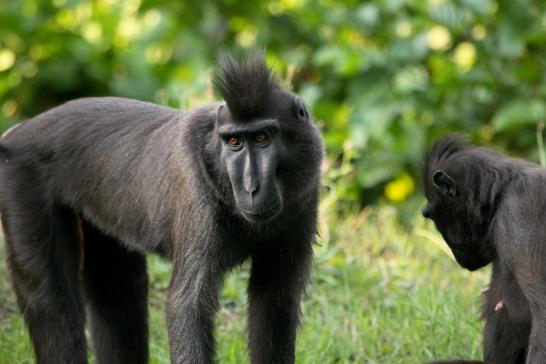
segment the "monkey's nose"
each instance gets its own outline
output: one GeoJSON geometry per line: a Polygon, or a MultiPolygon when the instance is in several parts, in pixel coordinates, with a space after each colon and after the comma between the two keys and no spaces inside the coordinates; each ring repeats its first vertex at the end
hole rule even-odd
{"type": "Polygon", "coordinates": [[[257,185],[253,185],[249,186],[245,186],[244,188],[245,192],[246,192],[252,196],[256,191],[257,191],[258,187],[257,185]]]}
{"type": "Polygon", "coordinates": [[[430,209],[431,210],[429,206],[428,205],[426,206],[422,209],[422,216],[425,218],[429,219],[431,217],[431,213],[430,209]]]}
{"type": "Polygon", "coordinates": [[[258,184],[257,184],[251,183],[253,184],[245,185],[244,190],[249,194],[250,198],[251,205],[253,206],[253,198],[258,189],[258,184]]]}

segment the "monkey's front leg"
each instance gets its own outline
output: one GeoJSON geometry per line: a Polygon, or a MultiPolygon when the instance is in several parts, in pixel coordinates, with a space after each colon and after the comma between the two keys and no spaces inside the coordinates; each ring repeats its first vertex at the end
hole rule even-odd
{"type": "Polygon", "coordinates": [[[284,251],[280,250],[253,256],[253,259],[248,291],[249,303],[249,314],[248,325],[251,362],[255,364],[273,363],[277,364],[294,363],[295,359],[295,348],[296,332],[299,321],[300,301],[307,280],[311,257],[311,247],[291,247],[291,251],[284,251]]]}
{"type": "MultiPolygon", "coordinates": [[[[545,260],[546,256],[543,247],[546,237],[540,236],[538,241],[535,235],[544,234],[543,224],[541,220],[532,220],[538,225],[526,227],[525,233],[521,233],[522,238],[509,240],[519,242],[510,245],[511,250],[506,261],[513,266],[515,281],[520,288],[523,295],[527,300],[531,319],[530,332],[528,339],[526,364],[539,364],[546,363],[546,271],[545,260]]],[[[518,312],[527,307],[521,304],[517,306],[518,312]]],[[[522,215],[525,217],[517,217],[521,220],[528,215],[522,215]]],[[[514,294],[510,290],[510,294],[514,294]]]]}
{"type": "Polygon", "coordinates": [[[214,362],[214,349],[215,345],[213,333],[214,316],[218,308],[218,298],[222,280],[225,272],[211,254],[193,252],[196,254],[188,255],[182,263],[175,258],[167,307],[167,320],[169,336],[171,363],[176,364],[208,364],[214,362]]]}
{"type": "Polygon", "coordinates": [[[485,320],[483,335],[484,359],[486,363],[497,364],[524,364],[527,350],[530,327],[530,312],[525,298],[516,280],[505,271],[500,275],[501,268],[495,266],[490,290],[484,292],[486,302],[482,316],[485,320]]]}
{"type": "Polygon", "coordinates": [[[518,322],[514,322],[504,311],[496,312],[492,310],[486,314],[486,321],[484,331],[484,343],[483,341],[485,362],[495,364],[523,364],[525,361],[526,346],[528,334],[527,326],[518,322]]]}
{"type": "Polygon", "coordinates": [[[529,340],[528,352],[527,357],[526,364],[533,364],[546,363],[546,346],[545,342],[546,338],[546,312],[543,307],[537,307],[533,313],[533,324],[529,340]]]}

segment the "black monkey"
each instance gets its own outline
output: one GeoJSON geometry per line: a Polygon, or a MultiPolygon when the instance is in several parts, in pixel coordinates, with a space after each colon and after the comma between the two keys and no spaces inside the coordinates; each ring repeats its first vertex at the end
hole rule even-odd
{"type": "Polygon", "coordinates": [[[308,277],[315,234],[323,148],[319,133],[300,98],[280,89],[261,55],[257,54],[240,63],[225,55],[220,62],[221,70],[212,80],[225,101],[186,112],[152,104],[119,98],[89,98],[71,101],[22,123],[0,140],[0,207],[12,281],[39,363],[87,363],[84,307],[87,303],[94,348],[98,363],[144,363],[148,361],[146,252],[156,252],[174,260],[166,314],[172,363],[210,363],[214,361],[213,321],[225,272],[249,258],[252,262],[248,290],[249,315],[248,322],[249,349],[252,363],[293,363],[301,297],[308,277]]]}
{"type": "Polygon", "coordinates": [[[487,148],[468,146],[461,137],[449,135],[436,142],[428,152],[424,172],[424,186],[428,202],[423,211],[424,216],[433,220],[461,266],[472,271],[492,263],[492,274],[490,284],[484,293],[485,300],[482,317],[485,321],[484,336],[484,361],[490,364],[511,364],[516,363],[541,364],[546,362],[546,169],[524,160],[507,157],[487,148]]]}

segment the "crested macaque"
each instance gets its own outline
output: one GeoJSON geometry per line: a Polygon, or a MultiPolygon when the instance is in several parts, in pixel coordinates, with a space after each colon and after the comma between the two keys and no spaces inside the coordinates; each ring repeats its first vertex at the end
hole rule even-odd
{"type": "MultiPolygon", "coordinates": [[[[483,337],[484,362],[490,364],[546,364],[546,170],[537,164],[499,154],[492,149],[468,145],[460,136],[448,135],[436,142],[427,153],[424,171],[424,187],[428,202],[423,210],[424,217],[432,219],[453,253],[456,260],[462,267],[472,271],[492,263],[492,273],[489,287],[483,291],[484,301],[482,317],[485,321],[483,337]]],[[[438,361],[437,363],[471,363],[468,361],[438,361]]]]}
{"type": "Polygon", "coordinates": [[[147,279],[145,252],[157,253],[172,260],[173,267],[166,310],[171,363],[211,363],[215,360],[214,320],[224,276],[231,268],[249,259],[251,263],[248,287],[248,330],[249,352],[252,363],[293,363],[295,359],[295,339],[300,316],[300,301],[308,278],[315,236],[320,182],[320,166],[323,150],[321,139],[304,103],[295,95],[280,88],[262,55],[256,54],[241,62],[225,55],[212,82],[224,101],[185,111],[123,98],[85,98],[69,102],[23,122],[0,139],[0,209],[12,285],[31,338],[38,363],[88,363],[85,327],[87,320],[98,364],[135,364],[148,362],[147,279]]]}

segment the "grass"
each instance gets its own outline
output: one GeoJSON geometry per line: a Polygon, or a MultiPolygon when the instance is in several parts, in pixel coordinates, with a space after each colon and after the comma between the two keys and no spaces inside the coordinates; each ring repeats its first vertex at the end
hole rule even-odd
{"type": "MultiPolygon", "coordinates": [[[[297,363],[422,363],[435,358],[481,358],[481,323],[479,319],[479,291],[488,282],[488,269],[473,274],[462,270],[446,253],[444,244],[431,225],[423,223],[410,232],[402,230],[396,222],[394,210],[384,207],[351,214],[340,221],[324,211],[320,237],[316,250],[312,280],[303,303],[304,323],[297,340],[297,363]]],[[[233,271],[228,277],[222,296],[222,307],[217,317],[218,363],[248,363],[245,334],[247,270],[244,266],[233,271]]],[[[0,364],[17,363],[32,363],[34,359],[26,330],[16,308],[13,292],[9,289],[3,246],[0,250],[0,364]]],[[[171,265],[155,257],[150,257],[151,363],[169,363],[165,320],[163,310],[171,265]]]]}

